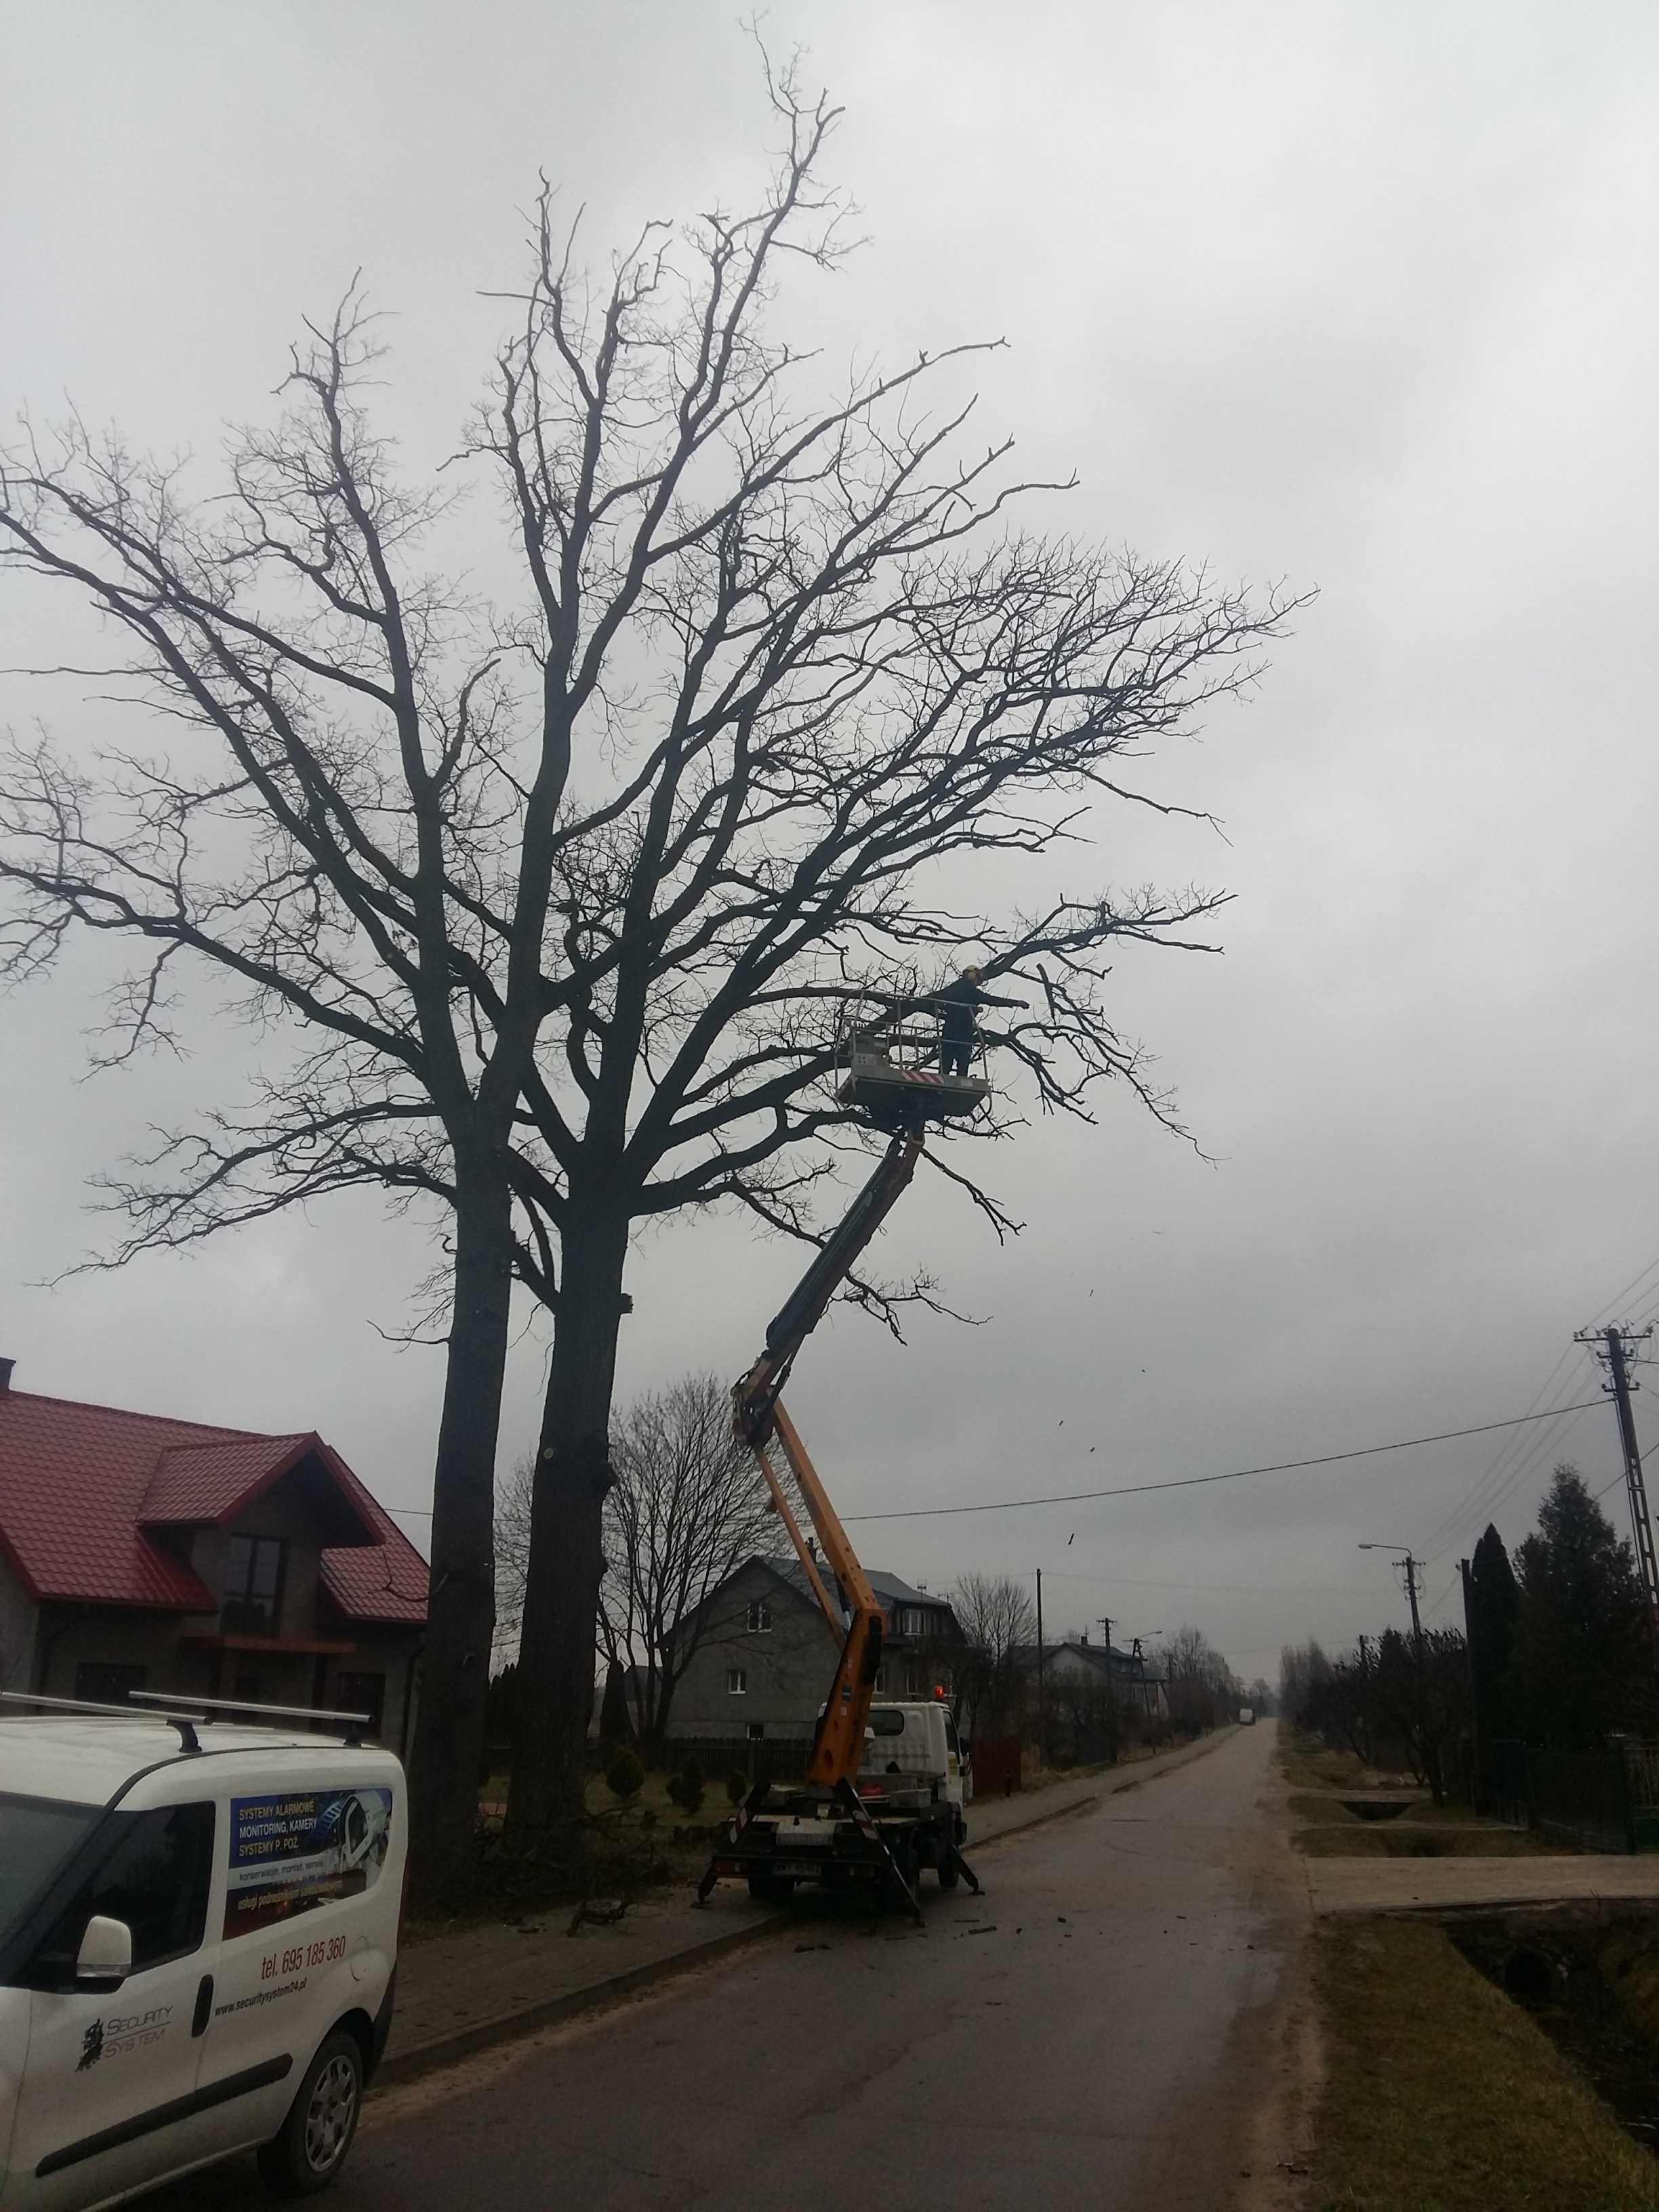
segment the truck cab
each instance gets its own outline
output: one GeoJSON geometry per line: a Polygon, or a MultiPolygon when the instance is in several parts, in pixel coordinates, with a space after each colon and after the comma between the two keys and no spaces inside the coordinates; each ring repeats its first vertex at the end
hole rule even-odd
{"type": "Polygon", "coordinates": [[[949,1706],[941,1700],[872,1705],[866,1726],[864,1757],[855,1787],[867,1805],[896,1800],[922,1786],[931,1796],[963,1813],[972,1800],[971,1768],[949,1706]]]}
{"type": "Polygon", "coordinates": [[[0,1717],[0,2207],[6,2212],[88,2212],[198,2167],[254,2148],[269,2177],[307,2193],[336,2179],[349,2148],[363,2091],[384,2047],[392,2011],[406,1828],[405,1782],[398,1759],[378,1747],[287,1729],[69,1711],[0,1717]]]}

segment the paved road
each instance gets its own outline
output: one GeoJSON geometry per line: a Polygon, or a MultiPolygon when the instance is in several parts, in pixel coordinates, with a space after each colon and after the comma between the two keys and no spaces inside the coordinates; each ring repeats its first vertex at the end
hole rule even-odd
{"type": "MultiPolygon", "coordinates": [[[[1245,2121],[1265,2082],[1270,2025],[1302,1916],[1285,1872],[1285,1848],[1261,1811],[1273,1730],[1263,1726],[1234,1735],[1206,1757],[983,1855],[984,1899],[928,1891],[923,1932],[826,1903],[778,1940],[608,2014],[551,2030],[377,2098],[368,2114],[341,2196],[356,2212],[466,2212],[578,2203],[588,2212],[763,2204],[839,2212],[865,2192],[895,2212],[981,2207],[1166,2212],[1231,2205],[1239,2184],[1245,2121]]],[[[151,2212],[225,2203],[228,2176],[158,2194],[151,2212]]]]}

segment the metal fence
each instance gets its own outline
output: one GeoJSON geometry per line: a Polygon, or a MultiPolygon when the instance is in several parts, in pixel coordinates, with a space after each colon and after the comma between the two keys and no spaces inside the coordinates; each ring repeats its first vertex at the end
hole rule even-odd
{"type": "Polygon", "coordinates": [[[1534,1750],[1528,1753],[1534,1826],[1545,1837],[1588,1851],[1628,1852],[1635,1847],[1625,1759],[1620,1752],[1583,1753],[1534,1750]]]}
{"type": "Polygon", "coordinates": [[[1489,1747],[1486,1803],[1498,1818],[1532,1827],[1549,1840],[1588,1851],[1622,1853],[1659,1847],[1659,1745],[1625,1743],[1596,1753],[1534,1749],[1514,1741],[1498,1741],[1489,1747]]]}

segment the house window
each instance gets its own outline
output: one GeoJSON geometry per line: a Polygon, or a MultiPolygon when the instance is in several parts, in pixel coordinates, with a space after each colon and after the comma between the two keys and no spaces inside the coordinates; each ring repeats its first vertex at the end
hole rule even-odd
{"type": "Polygon", "coordinates": [[[147,1670],[141,1665],[112,1662],[82,1662],[76,1665],[73,1694],[76,1699],[103,1704],[125,1705],[131,1691],[144,1687],[147,1670]]]}
{"type": "Polygon", "coordinates": [[[752,1601],[749,1603],[747,1610],[747,1626],[750,1633],[770,1632],[772,1625],[769,1599],[763,1598],[752,1601]]]}
{"type": "Polygon", "coordinates": [[[746,1694],[746,1669],[733,1668],[727,1671],[727,1686],[728,1694],[735,1696],[746,1694]]]}
{"type": "Polygon", "coordinates": [[[274,1637],[277,1632],[285,1545],[277,1539],[237,1535],[230,1538],[220,1625],[224,1632],[274,1637]]]}
{"type": "Polygon", "coordinates": [[[382,1673],[342,1673],[337,1678],[335,1704],[340,1710],[368,1715],[368,1733],[380,1735],[384,1711],[385,1676],[382,1673]]]}
{"type": "Polygon", "coordinates": [[[908,1697],[914,1698],[925,1696],[928,1687],[924,1669],[918,1664],[913,1663],[907,1668],[906,1688],[908,1697]]]}
{"type": "Polygon", "coordinates": [[[926,1613],[924,1608],[918,1607],[902,1607],[898,1609],[898,1633],[902,1636],[919,1638],[926,1632],[926,1613]]]}
{"type": "Polygon", "coordinates": [[[751,1741],[763,1741],[764,1733],[764,1723],[760,1722],[747,1723],[747,1739],[751,1741]]]}

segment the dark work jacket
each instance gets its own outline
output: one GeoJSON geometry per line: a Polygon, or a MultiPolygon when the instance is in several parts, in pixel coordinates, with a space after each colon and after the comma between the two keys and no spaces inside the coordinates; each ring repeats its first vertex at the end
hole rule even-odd
{"type": "Polygon", "coordinates": [[[1012,1008],[1023,1006],[1023,1000],[995,996],[966,978],[961,978],[933,994],[933,1001],[942,1007],[942,1038],[951,1042],[969,1042],[975,1035],[975,1011],[987,1006],[1012,1008]]]}

